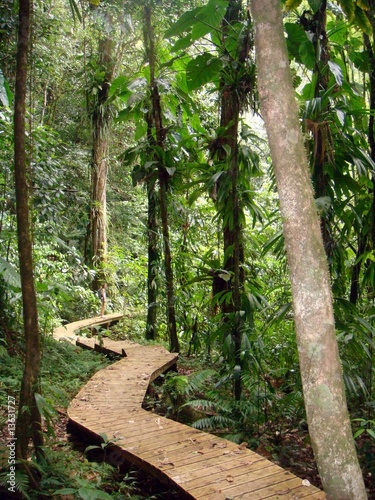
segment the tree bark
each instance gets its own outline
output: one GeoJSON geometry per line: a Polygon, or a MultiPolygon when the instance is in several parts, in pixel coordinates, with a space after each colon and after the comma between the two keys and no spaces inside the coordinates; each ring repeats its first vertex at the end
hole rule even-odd
{"type": "MultiPolygon", "coordinates": [[[[173,273],[169,234],[167,194],[168,181],[169,175],[163,164],[163,161],[155,151],[154,159],[158,162],[159,195],[160,209],[160,213],[162,225],[165,273],[167,293],[167,327],[170,343],[170,348],[171,352],[179,352],[179,340],[178,342],[175,308],[174,278],[173,273]]],[[[156,58],[153,29],[151,18],[151,5],[146,5],[144,9],[144,37],[148,60],[150,68],[150,78],[151,116],[149,117],[152,121],[156,136],[152,143],[161,149],[165,149],[165,136],[166,132],[163,126],[163,121],[159,90],[155,76],[156,58]]]]}
{"type": "MultiPolygon", "coordinates": [[[[223,78],[221,85],[220,114],[220,127],[226,129],[225,135],[222,139],[221,148],[219,152],[219,160],[228,162],[226,175],[232,180],[228,185],[229,189],[226,206],[223,211],[223,235],[225,260],[223,264],[224,269],[231,275],[231,279],[226,282],[221,280],[227,291],[232,293],[232,299],[228,302],[224,301],[222,305],[222,313],[233,316],[225,319],[232,324],[232,337],[235,351],[234,360],[236,366],[241,367],[241,356],[242,322],[240,313],[241,309],[241,294],[244,284],[244,275],[242,267],[244,260],[242,237],[242,226],[240,222],[240,207],[238,193],[239,168],[238,159],[238,131],[241,108],[239,95],[240,91],[234,84],[226,84],[223,78]],[[229,148],[230,153],[224,146],[229,148]],[[233,212],[228,216],[229,211],[233,212]]],[[[230,26],[240,21],[241,2],[237,0],[230,0],[222,25],[222,36],[224,45],[230,26]]],[[[240,52],[235,66],[230,60],[228,72],[233,72],[241,68],[248,56],[248,50],[240,52]]],[[[235,399],[239,400],[241,396],[241,377],[237,376],[234,381],[234,391],[235,399]]]]}
{"type": "Polygon", "coordinates": [[[340,360],[336,338],[329,275],[318,216],[315,207],[313,193],[299,120],[290,71],[279,0],[253,0],[251,5],[255,26],[255,39],[261,108],[266,125],[279,195],[290,274],[301,373],[309,431],[315,456],[325,492],[330,499],[352,499],[361,500],[367,498],[365,487],[358,462],[348,414],[340,360]]]}
{"type": "Polygon", "coordinates": [[[21,460],[27,460],[29,439],[31,435],[37,455],[42,455],[43,436],[41,426],[41,416],[36,404],[35,394],[40,392],[40,385],[39,380],[41,356],[36,297],[33,272],[32,243],[30,234],[29,211],[29,191],[28,186],[25,129],[25,123],[28,57],[30,34],[30,0],[19,0],[19,16],[15,97],[14,124],[14,159],[17,223],[18,246],[22,293],[25,342],[25,363],[20,395],[19,408],[16,427],[16,457],[21,460]]]}
{"type": "Polygon", "coordinates": [[[148,213],[148,222],[147,226],[148,238],[148,273],[147,282],[148,302],[146,328],[146,339],[152,340],[156,339],[157,300],[157,271],[159,260],[159,252],[157,246],[158,235],[157,212],[157,194],[155,191],[155,181],[152,179],[147,181],[148,213]]]}
{"type": "MultiPolygon", "coordinates": [[[[106,191],[108,172],[108,152],[110,128],[110,113],[107,104],[108,95],[111,82],[113,78],[115,63],[113,56],[114,48],[114,41],[108,34],[99,40],[99,65],[104,72],[104,77],[101,85],[98,89],[92,118],[93,134],[92,163],[92,183],[90,223],[91,231],[91,254],[92,261],[96,267],[100,268],[106,257],[107,251],[107,214],[106,191]]],[[[98,287],[99,281],[104,279],[104,276],[98,276],[94,287],[98,287]]]]}

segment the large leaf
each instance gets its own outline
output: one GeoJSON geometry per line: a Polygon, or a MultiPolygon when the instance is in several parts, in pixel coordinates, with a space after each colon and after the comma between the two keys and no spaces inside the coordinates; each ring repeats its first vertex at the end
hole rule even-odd
{"type": "Polygon", "coordinates": [[[354,19],[355,9],[355,2],[352,0],[339,0],[339,3],[342,9],[347,17],[349,21],[352,21],[354,19]]]}
{"type": "Polygon", "coordinates": [[[196,22],[196,14],[202,9],[198,7],[190,11],[184,13],[177,22],[172,25],[164,34],[164,38],[169,38],[180,35],[188,31],[192,25],[196,22]]]}
{"type": "Polygon", "coordinates": [[[218,58],[208,53],[199,56],[189,62],[187,66],[187,83],[189,90],[199,89],[198,88],[213,80],[218,74],[222,67],[222,61],[218,58]]]}
{"type": "Polygon", "coordinates": [[[311,9],[313,12],[317,12],[320,8],[322,3],[322,0],[308,0],[309,5],[311,9]]]}
{"type": "Polygon", "coordinates": [[[210,32],[214,29],[219,27],[225,14],[228,4],[228,0],[210,0],[206,6],[196,8],[183,14],[178,21],[171,26],[165,33],[164,37],[169,38],[187,33],[192,27],[192,40],[196,40],[210,32]]]}
{"type": "Polygon", "coordinates": [[[129,78],[125,76],[122,75],[113,80],[109,92],[109,96],[111,96],[115,94],[115,93],[119,93],[122,92],[127,89],[129,82],[129,78]]]}
{"type": "Polygon", "coordinates": [[[355,23],[364,33],[370,37],[372,36],[372,32],[373,32],[371,24],[367,16],[363,10],[357,6],[356,5],[355,14],[355,23]]]}
{"type": "Polygon", "coordinates": [[[216,29],[220,26],[223,18],[227,9],[228,2],[225,0],[211,0],[208,4],[199,11],[196,16],[198,22],[193,25],[192,34],[192,39],[196,40],[216,29]]]}
{"type": "Polygon", "coordinates": [[[186,36],[178,39],[171,49],[171,52],[177,52],[181,50],[185,50],[188,47],[193,43],[193,41],[190,34],[189,34],[186,36]]]}
{"type": "Polygon", "coordinates": [[[299,48],[299,52],[301,60],[306,67],[311,70],[313,70],[315,65],[315,55],[314,48],[312,42],[308,39],[306,38],[304,42],[302,42],[299,48]]]}
{"type": "Polygon", "coordinates": [[[18,273],[12,265],[1,257],[0,258],[0,273],[7,284],[16,288],[20,288],[21,286],[21,282],[19,273],[18,273]]]}

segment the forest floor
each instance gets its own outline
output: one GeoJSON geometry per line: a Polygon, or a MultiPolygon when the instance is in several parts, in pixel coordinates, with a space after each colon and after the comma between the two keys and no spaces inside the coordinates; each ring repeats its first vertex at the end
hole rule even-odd
{"type": "MultiPolygon", "coordinates": [[[[46,437],[46,446],[51,458],[50,463],[44,467],[41,476],[41,482],[44,488],[42,494],[35,492],[30,499],[43,499],[50,498],[61,500],[72,500],[79,497],[73,494],[51,495],[51,493],[62,488],[73,488],[80,485],[84,488],[95,488],[106,493],[114,500],[126,498],[133,500],[144,499],[179,500],[176,496],[164,486],[140,471],[130,467],[120,471],[104,463],[101,450],[92,450],[89,454],[85,453],[86,447],[95,444],[84,440],[84,436],[70,434],[67,427],[68,421],[65,408],[60,407],[54,423],[54,436],[46,437]]],[[[273,421],[269,420],[259,434],[254,451],[299,477],[308,480],[317,487],[322,487],[310,443],[307,427],[282,418],[273,421]]],[[[370,500],[375,500],[375,446],[375,442],[365,434],[356,440],[360,460],[370,500]]],[[[150,394],[146,399],[146,407],[168,416],[168,404],[162,402],[162,391],[166,384],[165,379],[163,384],[151,388],[150,394]]],[[[65,365],[80,368],[83,356],[98,356],[72,347],[58,346],[59,350],[67,350],[69,363],[65,365]]],[[[191,360],[186,363],[180,362],[178,374],[184,377],[202,369],[202,364],[191,360]]],[[[11,437],[7,435],[6,414],[0,409],[0,450],[6,450],[6,444],[11,437]]],[[[0,499],[20,499],[19,495],[10,496],[6,489],[1,487],[1,476],[0,478],[0,499]]],[[[5,453],[0,453],[0,469],[6,458],[5,453]]],[[[52,344],[52,348],[57,349],[56,345],[52,344]]],[[[50,377],[51,368],[47,370],[50,377]]],[[[47,360],[52,356],[45,356],[47,360]]],[[[78,385],[84,385],[83,381],[78,385]]]]}

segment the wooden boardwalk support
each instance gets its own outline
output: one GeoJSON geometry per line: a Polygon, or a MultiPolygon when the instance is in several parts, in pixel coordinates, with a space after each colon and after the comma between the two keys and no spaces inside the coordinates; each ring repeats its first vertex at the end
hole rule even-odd
{"type": "MultiPolygon", "coordinates": [[[[68,409],[69,420],[78,431],[89,433],[98,440],[103,432],[114,444],[108,452],[109,460],[118,465],[124,462],[133,464],[178,491],[178,497],[182,499],[212,500],[241,499],[286,499],[290,500],[305,499],[326,499],[325,493],[313,486],[305,486],[301,479],[248,449],[228,441],[146,411],[141,408],[149,384],[162,373],[176,364],[178,356],[159,346],[143,346],[127,341],[116,342],[104,339],[102,347],[106,350],[126,357],[95,374],[74,398],[68,409]]],[[[65,326],[65,335],[58,329],[55,338],[64,338],[90,348],[95,348],[95,340],[78,338],[78,329],[91,325],[92,319],[72,324],[72,328],[65,326]]],[[[109,315],[118,320],[118,315],[109,315]]]]}

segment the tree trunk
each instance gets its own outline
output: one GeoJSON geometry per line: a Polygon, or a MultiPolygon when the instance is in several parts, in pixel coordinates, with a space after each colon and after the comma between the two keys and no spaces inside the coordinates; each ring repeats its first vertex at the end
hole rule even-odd
{"type": "Polygon", "coordinates": [[[40,385],[39,380],[41,355],[40,346],[36,297],[33,272],[32,244],[30,234],[29,211],[29,200],[25,135],[25,118],[28,56],[30,32],[30,0],[19,0],[19,17],[16,78],[14,121],[14,158],[18,246],[22,292],[24,329],[25,335],[25,363],[20,395],[19,408],[16,429],[16,457],[21,460],[27,460],[28,444],[31,435],[37,455],[42,455],[43,436],[41,426],[41,417],[35,401],[35,393],[40,393],[40,385]]]}
{"type": "Polygon", "coordinates": [[[348,414],[340,360],[336,338],[329,276],[319,221],[316,211],[302,133],[300,128],[283,28],[282,15],[278,0],[253,0],[251,5],[255,24],[255,39],[261,108],[266,125],[279,195],[290,274],[301,373],[309,431],[315,456],[325,491],[330,499],[354,499],[359,500],[367,498],[361,471],[358,462],[348,414]]]}
{"type": "MultiPolygon", "coordinates": [[[[313,18],[304,28],[310,36],[314,29],[312,41],[315,53],[315,64],[313,81],[315,81],[314,97],[317,98],[328,89],[329,75],[329,69],[328,65],[329,57],[329,48],[328,39],[326,31],[326,12],[327,4],[326,0],[321,0],[319,8],[313,18]]],[[[329,127],[328,123],[319,116],[324,116],[327,109],[323,108],[316,121],[312,121],[306,120],[306,128],[312,133],[313,139],[313,150],[312,171],[311,173],[315,197],[319,198],[327,196],[328,191],[327,187],[329,180],[325,171],[325,166],[328,160],[329,162],[328,153],[332,147],[329,143],[331,136],[327,131],[329,127]]],[[[323,214],[320,219],[323,242],[327,257],[331,261],[333,257],[333,245],[331,226],[329,218],[329,214],[323,214]]]]}
{"type": "MultiPolygon", "coordinates": [[[[91,231],[91,255],[92,261],[96,267],[100,268],[106,257],[107,251],[107,224],[106,201],[106,188],[108,173],[108,151],[110,128],[110,113],[107,104],[108,95],[111,81],[112,81],[115,66],[115,62],[113,57],[114,45],[113,39],[107,35],[99,40],[99,65],[104,72],[104,77],[101,85],[97,90],[97,94],[92,119],[93,133],[92,168],[91,219],[90,223],[91,231]]],[[[98,281],[104,279],[104,276],[99,276],[94,286],[98,288],[98,281]]]]}
{"type": "MultiPolygon", "coordinates": [[[[168,180],[169,175],[163,164],[163,161],[155,151],[154,159],[158,162],[159,193],[160,209],[160,213],[162,225],[163,240],[165,273],[167,293],[167,326],[170,343],[170,348],[171,352],[179,352],[179,343],[178,339],[175,312],[174,278],[173,273],[169,234],[167,195],[168,180]]],[[[155,131],[156,139],[152,139],[155,145],[164,150],[165,136],[166,132],[163,126],[163,122],[159,90],[155,76],[156,56],[154,41],[154,36],[151,18],[151,5],[146,5],[144,9],[144,38],[150,70],[151,115],[149,117],[152,121],[153,126],[155,131]]]]}
{"type": "Polygon", "coordinates": [[[157,212],[157,194],[155,191],[155,181],[151,179],[147,181],[148,211],[148,222],[147,226],[148,238],[148,276],[147,280],[148,302],[147,312],[146,333],[146,338],[153,341],[156,337],[157,302],[157,275],[159,259],[159,254],[157,246],[158,235],[157,212]]]}
{"type": "MultiPolygon", "coordinates": [[[[239,167],[238,162],[238,133],[240,110],[239,89],[234,85],[225,83],[224,78],[221,85],[220,116],[220,127],[226,129],[225,135],[222,139],[221,149],[219,153],[219,159],[227,162],[227,175],[230,176],[229,190],[223,215],[223,235],[225,260],[223,264],[224,269],[231,275],[231,279],[223,283],[227,291],[233,293],[230,302],[224,301],[222,305],[222,312],[229,317],[224,320],[232,323],[232,336],[235,353],[234,361],[237,367],[241,367],[241,350],[242,322],[240,313],[241,307],[241,293],[244,283],[244,275],[242,269],[244,258],[242,239],[242,227],[240,221],[240,210],[238,192],[239,167]],[[228,217],[228,211],[233,212],[228,217]]],[[[230,0],[222,25],[223,41],[224,45],[230,26],[240,21],[241,2],[237,0],[230,0]]],[[[234,391],[235,399],[239,400],[241,396],[241,376],[236,376],[234,382],[234,391]]],[[[236,69],[240,68],[248,56],[246,49],[239,54],[236,69]]],[[[228,71],[237,71],[230,60],[228,71]]]]}

